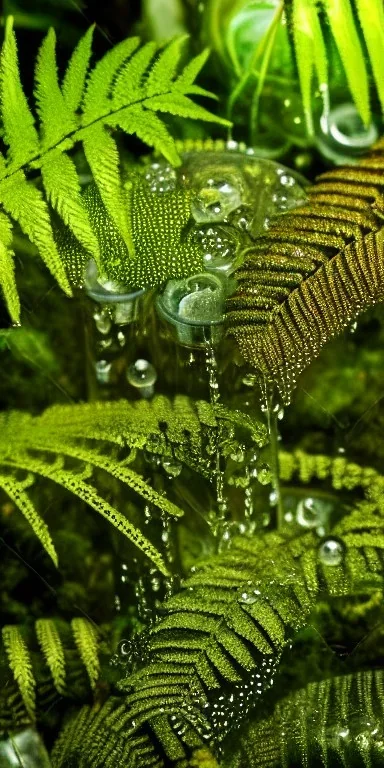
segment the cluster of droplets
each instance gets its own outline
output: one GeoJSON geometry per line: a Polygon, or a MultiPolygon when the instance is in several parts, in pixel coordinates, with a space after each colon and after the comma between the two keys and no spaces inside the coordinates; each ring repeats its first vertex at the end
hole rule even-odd
{"type": "Polygon", "coordinates": [[[177,181],[177,177],[175,169],[164,161],[160,162],[153,162],[146,170],[144,178],[149,185],[151,193],[162,193],[171,191],[175,189],[177,181]]]}
{"type": "Polygon", "coordinates": [[[245,681],[229,686],[212,702],[206,703],[204,711],[212,726],[212,730],[221,742],[232,729],[237,727],[240,720],[246,717],[250,711],[257,703],[257,699],[263,695],[274,683],[274,678],[277,667],[277,659],[273,657],[263,657],[255,669],[247,677],[245,681]]]}
{"type": "Polygon", "coordinates": [[[233,227],[226,224],[219,224],[215,226],[209,225],[196,229],[195,238],[201,248],[204,267],[208,271],[216,272],[227,275],[233,272],[236,266],[236,257],[238,249],[238,238],[233,227]]]}

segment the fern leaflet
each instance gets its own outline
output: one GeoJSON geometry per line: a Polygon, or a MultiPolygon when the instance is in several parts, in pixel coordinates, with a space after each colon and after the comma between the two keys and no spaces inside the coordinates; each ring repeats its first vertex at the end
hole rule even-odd
{"type": "Polygon", "coordinates": [[[25,707],[31,719],[34,717],[35,701],[35,681],[33,676],[31,662],[27,647],[18,627],[10,625],[5,625],[2,630],[2,635],[4,647],[8,657],[9,666],[19,687],[25,707]]]}

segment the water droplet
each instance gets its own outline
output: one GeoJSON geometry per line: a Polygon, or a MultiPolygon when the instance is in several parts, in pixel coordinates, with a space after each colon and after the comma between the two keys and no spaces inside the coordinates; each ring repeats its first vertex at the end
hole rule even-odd
{"type": "Polygon", "coordinates": [[[310,528],[316,528],[324,524],[327,520],[332,507],[330,503],[318,498],[309,497],[300,500],[297,505],[296,514],[297,523],[303,527],[310,528]]]}
{"type": "Polygon", "coordinates": [[[179,476],[182,470],[182,464],[174,461],[168,460],[163,460],[162,465],[168,475],[175,478],[179,476]]]}
{"type": "Polygon", "coordinates": [[[226,178],[216,179],[211,177],[204,180],[200,186],[193,185],[195,188],[195,195],[192,202],[191,211],[196,222],[203,223],[222,221],[233,211],[237,209],[241,204],[242,200],[242,190],[241,186],[236,185],[233,179],[226,178]]]}
{"type": "Polygon", "coordinates": [[[154,385],[157,379],[157,372],[153,365],[149,362],[143,359],[138,359],[128,367],[126,376],[128,382],[131,386],[135,387],[142,397],[147,398],[151,397],[154,392],[154,385]]]}
{"type": "Polygon", "coordinates": [[[102,310],[99,312],[95,312],[93,316],[97,330],[104,335],[108,334],[111,328],[112,322],[109,314],[106,310],[102,310]]]}
{"type": "Polygon", "coordinates": [[[97,381],[101,384],[105,384],[109,383],[112,364],[105,360],[96,361],[94,365],[96,374],[97,381]]]}
{"type": "Polygon", "coordinates": [[[324,540],[321,544],[319,548],[319,558],[322,563],[327,566],[335,566],[340,565],[343,559],[344,553],[344,548],[343,544],[338,540],[333,538],[329,538],[324,540]]]}

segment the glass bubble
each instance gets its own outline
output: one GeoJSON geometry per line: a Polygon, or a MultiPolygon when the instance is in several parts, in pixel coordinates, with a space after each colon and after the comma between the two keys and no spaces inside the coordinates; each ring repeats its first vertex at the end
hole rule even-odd
{"type": "Polygon", "coordinates": [[[229,274],[234,271],[236,264],[236,259],[242,240],[238,235],[234,227],[224,224],[219,224],[214,227],[210,226],[203,226],[197,230],[195,237],[203,252],[203,262],[204,266],[207,271],[229,274]]]}
{"type": "Polygon", "coordinates": [[[178,477],[180,474],[182,470],[182,464],[175,461],[176,460],[170,461],[172,460],[163,460],[162,465],[167,474],[171,477],[178,477]]]}
{"type": "MultiPolygon", "coordinates": [[[[108,313],[112,321],[119,325],[124,325],[134,321],[137,317],[140,297],[145,293],[147,289],[131,289],[107,278],[105,275],[99,275],[96,262],[91,258],[86,265],[84,276],[84,283],[87,294],[92,300],[109,307],[110,312],[108,313]]],[[[106,317],[106,309],[98,313],[98,317],[106,317]]],[[[104,321],[104,326],[102,322],[102,327],[105,327],[106,321],[104,321]]],[[[99,331],[106,334],[109,331],[99,331]]]]}
{"type": "Polygon", "coordinates": [[[103,335],[108,334],[111,328],[112,323],[109,314],[106,310],[103,309],[99,312],[95,312],[93,316],[97,330],[103,335]]]}
{"type": "Polygon", "coordinates": [[[352,162],[367,150],[379,138],[379,130],[374,118],[368,126],[364,124],[353,102],[343,102],[332,108],[328,114],[324,114],[320,119],[315,138],[317,147],[321,154],[327,159],[338,165],[352,162]]]}
{"type": "Polygon", "coordinates": [[[320,544],[319,549],[319,558],[323,565],[330,566],[336,566],[340,565],[343,559],[344,555],[344,547],[342,543],[338,540],[330,537],[326,539],[320,544]]]}
{"type": "Polygon", "coordinates": [[[193,218],[199,223],[217,222],[225,220],[231,212],[236,210],[241,205],[242,199],[242,184],[226,178],[217,179],[212,177],[207,179],[204,185],[200,187],[193,198],[191,210],[193,218]]]}
{"type": "Polygon", "coordinates": [[[157,379],[157,373],[155,368],[149,361],[142,359],[138,359],[128,367],[126,377],[129,384],[137,389],[142,397],[150,397],[154,391],[154,385],[157,379]]]}
{"type": "Polygon", "coordinates": [[[217,223],[229,220],[238,232],[245,231],[253,238],[263,233],[266,219],[300,204],[306,200],[305,187],[307,183],[302,176],[274,162],[240,150],[237,146],[229,151],[186,152],[182,154],[182,164],[178,171],[180,183],[190,189],[194,197],[193,216],[198,224],[213,222],[217,223]]]}
{"type": "Polygon", "coordinates": [[[205,345],[208,341],[213,343],[221,337],[222,327],[217,335],[210,330],[210,326],[221,326],[223,321],[225,295],[225,285],[221,279],[214,274],[203,273],[183,280],[172,280],[168,282],[163,292],[158,298],[156,306],[161,316],[173,326],[178,340],[182,343],[189,346],[205,345]]]}

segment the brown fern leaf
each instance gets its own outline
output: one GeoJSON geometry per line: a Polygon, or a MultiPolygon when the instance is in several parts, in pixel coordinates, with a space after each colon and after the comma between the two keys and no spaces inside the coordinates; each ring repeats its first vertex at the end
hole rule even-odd
{"type": "Polygon", "coordinates": [[[227,302],[227,321],[229,333],[235,336],[243,356],[269,380],[275,383],[284,402],[289,402],[297,377],[319,353],[324,344],[341,331],[366,309],[384,298],[384,139],[380,140],[370,154],[357,165],[336,168],[321,175],[308,193],[308,203],[278,219],[265,236],[259,239],[245,254],[245,260],[236,275],[238,282],[237,292],[227,302]]]}

